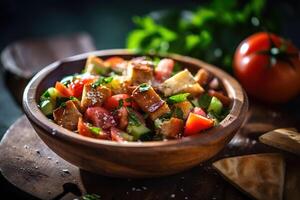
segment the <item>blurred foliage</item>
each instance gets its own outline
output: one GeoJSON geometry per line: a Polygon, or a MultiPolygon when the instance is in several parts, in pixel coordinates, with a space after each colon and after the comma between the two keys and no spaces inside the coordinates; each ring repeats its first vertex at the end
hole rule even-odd
{"type": "Polygon", "coordinates": [[[127,42],[127,47],[135,50],[141,53],[165,53],[169,52],[192,56],[214,64],[230,72],[232,69],[231,65],[233,54],[238,44],[249,35],[255,32],[263,30],[277,31],[278,25],[274,19],[274,16],[268,16],[264,15],[264,9],[266,4],[266,0],[251,0],[246,3],[240,4],[241,1],[233,0],[213,0],[208,4],[200,7],[192,11],[182,10],[184,11],[160,11],[151,13],[143,17],[134,17],[133,20],[137,27],[128,35],[127,42]]]}

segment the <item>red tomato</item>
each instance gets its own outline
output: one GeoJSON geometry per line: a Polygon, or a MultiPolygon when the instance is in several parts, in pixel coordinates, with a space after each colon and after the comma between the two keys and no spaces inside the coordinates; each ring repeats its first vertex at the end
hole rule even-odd
{"type": "Polygon", "coordinates": [[[122,132],[118,129],[113,127],[111,129],[111,137],[113,141],[121,142],[125,141],[123,137],[121,137],[120,133],[122,132]]]}
{"type": "Polygon", "coordinates": [[[80,97],[81,97],[83,89],[84,83],[80,80],[76,80],[69,85],[70,92],[71,90],[72,96],[79,98],[80,97]]]}
{"type": "Polygon", "coordinates": [[[156,80],[161,82],[167,79],[171,76],[174,66],[175,63],[174,62],[172,59],[168,59],[166,58],[159,61],[158,65],[155,70],[155,78],[156,80]]]}
{"type": "Polygon", "coordinates": [[[105,62],[109,64],[109,66],[114,67],[115,67],[119,64],[125,61],[124,60],[124,59],[120,57],[116,56],[112,57],[111,57],[105,60],[105,62]]]}
{"type": "Polygon", "coordinates": [[[132,100],[131,99],[130,95],[126,94],[116,94],[118,95],[114,95],[108,98],[104,104],[104,106],[106,109],[111,111],[114,110],[119,107],[119,102],[122,98],[123,102],[123,106],[127,107],[128,106],[132,106],[136,108],[137,106],[135,102],[131,102],[128,100],[132,100]]]}
{"type": "Polygon", "coordinates": [[[92,83],[99,78],[95,77],[96,76],[84,76],[72,82],[69,86],[69,90],[71,91],[71,95],[78,98],[81,97],[83,90],[84,85],[87,84],[92,83]]]}
{"type": "Polygon", "coordinates": [[[266,102],[277,103],[285,102],[296,96],[300,91],[300,63],[299,50],[291,43],[276,35],[262,32],[251,36],[242,42],[236,50],[234,58],[234,73],[248,93],[249,94],[256,98],[266,102]]]}
{"type": "Polygon", "coordinates": [[[88,124],[84,122],[82,118],[79,118],[78,125],[78,130],[79,134],[84,136],[89,137],[101,139],[109,139],[109,134],[103,131],[102,130],[100,134],[96,134],[92,133],[92,132],[89,128],[88,124]]]}
{"type": "Polygon", "coordinates": [[[80,77],[81,82],[85,85],[85,84],[89,84],[94,82],[98,80],[100,78],[98,76],[90,75],[84,75],[80,77]]]}
{"type": "Polygon", "coordinates": [[[114,116],[118,123],[118,127],[123,130],[127,127],[128,123],[128,112],[126,108],[124,107],[120,107],[122,108],[118,109],[114,116]]]}
{"type": "Polygon", "coordinates": [[[56,82],[55,87],[58,92],[59,92],[62,97],[67,97],[67,98],[73,95],[72,94],[72,93],[69,88],[68,88],[63,84],[59,82],[56,82]]]}
{"type": "Polygon", "coordinates": [[[193,108],[193,111],[192,112],[198,115],[200,115],[206,117],[207,116],[205,112],[202,108],[198,107],[193,108]]]}
{"type": "Polygon", "coordinates": [[[112,127],[117,125],[117,124],[113,116],[105,109],[101,107],[88,107],[85,113],[85,118],[89,120],[95,126],[100,127],[103,129],[108,129],[112,127]]]}
{"type": "Polygon", "coordinates": [[[212,127],[214,123],[213,120],[207,118],[200,115],[194,113],[190,113],[188,119],[187,119],[184,131],[184,136],[187,136],[194,135],[200,132],[201,131],[205,130],[212,127]]]}

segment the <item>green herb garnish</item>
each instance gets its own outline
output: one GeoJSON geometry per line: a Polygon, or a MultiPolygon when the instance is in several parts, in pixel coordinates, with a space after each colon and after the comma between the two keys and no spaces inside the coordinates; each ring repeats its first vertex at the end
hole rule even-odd
{"type": "Polygon", "coordinates": [[[204,108],[202,109],[207,109],[209,107],[212,97],[210,96],[206,93],[202,95],[198,100],[199,107],[204,108]]]}
{"type": "Polygon", "coordinates": [[[101,197],[99,195],[95,194],[86,194],[82,196],[82,199],[85,200],[100,200],[101,197]]]}
{"type": "Polygon", "coordinates": [[[66,86],[67,86],[74,81],[75,77],[73,76],[67,76],[63,78],[60,82],[66,86]]]}
{"type": "Polygon", "coordinates": [[[66,106],[66,102],[62,102],[60,105],[60,107],[65,108],[66,106]]]}
{"type": "Polygon", "coordinates": [[[172,113],[174,112],[168,112],[159,117],[159,119],[161,119],[163,121],[170,119],[172,117],[172,113]]]}
{"type": "Polygon", "coordinates": [[[141,92],[145,92],[149,90],[151,86],[146,83],[144,83],[139,86],[139,91],[141,92]]]}
{"type": "Polygon", "coordinates": [[[76,97],[72,96],[71,95],[70,100],[75,101],[79,101],[76,97]]]}
{"type": "Polygon", "coordinates": [[[171,104],[179,103],[187,100],[187,97],[191,94],[189,93],[181,93],[183,94],[179,94],[171,96],[168,98],[167,102],[171,104]]]}
{"type": "Polygon", "coordinates": [[[100,77],[97,81],[92,84],[92,88],[94,88],[94,89],[101,85],[110,83],[111,81],[112,83],[113,77],[111,76],[109,77],[100,77]]]}
{"type": "Polygon", "coordinates": [[[128,123],[131,125],[137,126],[141,125],[141,123],[137,116],[136,115],[130,108],[126,107],[128,112],[128,123]]]}
{"type": "Polygon", "coordinates": [[[176,107],[173,111],[173,116],[180,119],[183,119],[183,112],[180,108],[176,107]]]}
{"type": "Polygon", "coordinates": [[[133,21],[136,26],[136,28],[130,32],[127,38],[127,48],[136,50],[140,53],[157,53],[162,54],[170,52],[186,55],[206,60],[207,62],[215,64],[224,68],[228,71],[232,71],[232,59],[234,50],[241,40],[254,32],[261,30],[262,28],[275,32],[279,30],[279,20],[276,20],[276,12],[264,12],[267,0],[251,0],[246,2],[233,0],[226,1],[218,0],[213,0],[196,8],[189,10],[184,9],[177,11],[172,10],[151,12],[151,14],[141,17],[134,17],[133,21]]]}
{"type": "Polygon", "coordinates": [[[91,132],[96,135],[100,135],[100,134],[102,130],[100,127],[90,126],[88,127],[91,132]]]}
{"type": "Polygon", "coordinates": [[[158,118],[156,120],[155,118],[154,125],[156,129],[162,128],[161,127],[161,126],[163,122],[163,120],[158,118]]]}

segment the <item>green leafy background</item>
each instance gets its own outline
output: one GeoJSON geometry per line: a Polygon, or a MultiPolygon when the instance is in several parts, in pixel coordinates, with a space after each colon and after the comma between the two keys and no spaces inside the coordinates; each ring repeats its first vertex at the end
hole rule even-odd
{"type": "Polygon", "coordinates": [[[214,0],[210,3],[193,10],[188,10],[178,11],[170,10],[154,12],[142,17],[137,16],[133,18],[136,28],[128,34],[127,43],[127,47],[143,53],[147,52],[154,53],[165,53],[169,52],[192,56],[216,65],[231,73],[232,70],[232,59],[235,49],[242,40],[254,32],[265,30],[277,32],[278,28],[278,24],[274,15],[268,16],[264,14],[264,10],[266,2],[265,0],[252,0],[247,3],[242,4],[235,0],[229,0],[225,1],[219,0],[214,0]]]}

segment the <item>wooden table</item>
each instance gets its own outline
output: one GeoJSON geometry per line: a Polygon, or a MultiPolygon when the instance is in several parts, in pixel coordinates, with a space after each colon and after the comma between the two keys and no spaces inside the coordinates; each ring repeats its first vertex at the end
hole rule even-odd
{"type": "MultiPolygon", "coordinates": [[[[257,141],[258,136],[267,131],[279,127],[295,127],[299,129],[299,119],[295,109],[293,112],[284,107],[278,108],[268,108],[258,104],[254,104],[250,108],[247,121],[234,138],[218,156],[207,162],[199,165],[192,169],[175,175],[160,178],[135,180],[104,177],[81,170],[67,162],[58,156],[47,147],[35,133],[25,116],[21,117],[7,132],[1,142],[0,150],[1,152],[0,163],[0,167],[5,178],[17,187],[34,196],[43,199],[73,199],[81,194],[92,193],[100,195],[102,199],[247,199],[249,198],[240,192],[222,178],[211,166],[211,162],[219,159],[225,157],[255,153],[268,152],[280,152],[284,154],[287,162],[287,172],[286,177],[291,176],[290,171],[295,177],[295,169],[297,173],[300,166],[299,157],[267,146],[257,141]]],[[[287,196],[289,191],[296,190],[295,186],[286,184],[285,196],[287,196]]],[[[296,176],[296,182],[300,186],[300,171],[296,176]]]]}
{"type": "MultiPolygon", "coordinates": [[[[95,193],[100,195],[102,199],[207,199],[249,199],[245,195],[233,187],[212,169],[211,162],[229,156],[266,152],[282,152],[287,160],[287,178],[294,174],[292,184],[286,184],[285,194],[286,200],[290,191],[299,191],[298,195],[293,196],[297,199],[300,195],[299,187],[294,187],[300,185],[299,157],[262,144],[257,141],[259,135],[275,128],[294,127],[300,130],[300,98],[284,106],[271,106],[258,103],[250,99],[250,107],[247,119],[244,125],[224,150],[211,160],[192,169],[178,174],[166,177],[151,179],[134,180],[109,178],[83,171],[60,158],[47,147],[35,133],[25,116],[16,121],[6,133],[1,142],[0,149],[0,168],[3,176],[16,187],[36,197],[43,199],[72,199],[86,193],[95,193]]],[[[43,67],[42,63],[49,63],[67,53],[86,51],[94,48],[90,40],[83,40],[75,36],[72,40],[67,39],[69,45],[78,44],[67,50],[63,47],[59,54],[54,56],[50,53],[43,53],[39,59],[31,59],[37,55],[33,53],[23,54],[11,54],[12,56],[4,57],[9,61],[13,60],[19,71],[23,69],[29,70],[29,78],[37,70],[29,66],[43,67]],[[23,63],[24,59],[31,63],[23,63]]],[[[14,51],[20,52],[24,49],[33,47],[37,51],[52,52],[53,39],[33,42],[29,42],[11,46],[14,51]],[[43,48],[38,49],[39,45],[43,48]]],[[[14,84],[23,87],[28,80],[26,77],[20,78],[16,72],[13,76],[6,76],[7,81],[11,79],[14,84]]],[[[17,101],[21,101],[22,90],[12,91],[17,101]]],[[[66,44],[56,41],[57,45],[66,44]]]]}

